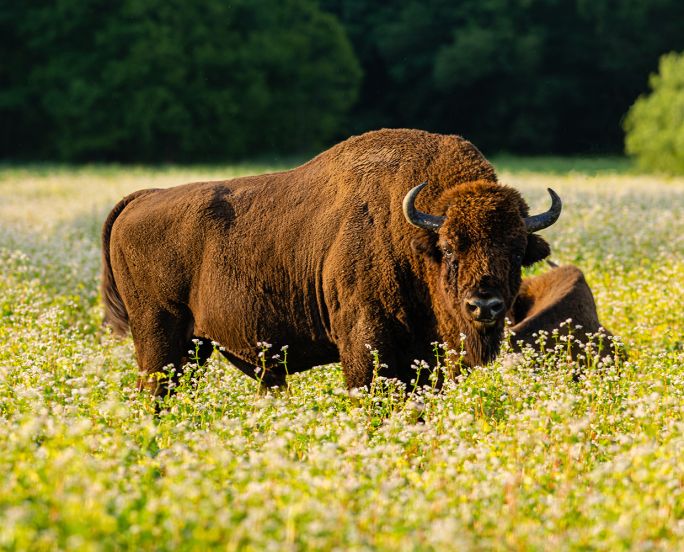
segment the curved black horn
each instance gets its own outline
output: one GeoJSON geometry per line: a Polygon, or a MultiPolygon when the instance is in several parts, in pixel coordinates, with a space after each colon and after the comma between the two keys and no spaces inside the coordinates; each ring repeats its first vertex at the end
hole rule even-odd
{"type": "Polygon", "coordinates": [[[562,207],[562,202],[560,198],[553,189],[547,188],[549,194],[552,200],[552,204],[549,210],[543,213],[524,218],[524,222],[528,232],[529,233],[535,232],[541,230],[550,226],[556,222],[560,215],[562,207]]]}
{"type": "Polygon", "coordinates": [[[402,204],[404,216],[410,224],[427,230],[438,231],[441,226],[447,217],[427,214],[416,209],[414,203],[416,198],[419,193],[428,183],[424,182],[413,188],[406,194],[402,204]]]}

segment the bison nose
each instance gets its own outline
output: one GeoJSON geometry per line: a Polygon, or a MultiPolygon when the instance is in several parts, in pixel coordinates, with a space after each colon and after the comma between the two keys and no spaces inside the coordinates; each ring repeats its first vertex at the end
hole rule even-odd
{"type": "Polygon", "coordinates": [[[465,303],[466,310],[471,317],[476,321],[483,322],[493,322],[504,312],[504,303],[502,299],[498,297],[486,296],[488,297],[474,296],[466,300],[465,303]]]}

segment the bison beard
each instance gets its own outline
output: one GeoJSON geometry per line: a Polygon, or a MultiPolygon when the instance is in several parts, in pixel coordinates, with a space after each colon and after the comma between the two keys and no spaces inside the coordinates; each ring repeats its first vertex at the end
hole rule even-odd
{"type": "MultiPolygon", "coordinates": [[[[257,377],[260,341],[289,346],[287,371],[291,373],[340,360],[348,387],[368,385],[374,374],[366,343],[377,349],[384,365],[380,374],[407,382],[416,377],[413,360],[432,358],[432,341],[460,348],[460,333],[466,333],[467,364],[485,364],[497,354],[502,337],[503,317],[519,291],[521,268],[549,255],[548,244],[533,232],[554,223],[560,212],[560,200],[551,192],[554,206],[546,213],[529,217],[528,206],[517,191],[497,183],[495,171],[474,146],[462,138],[411,130],[381,130],[348,139],[292,171],[214,182],[195,183],[164,190],[144,190],[126,197],[110,212],[103,229],[103,268],[102,291],[106,322],[120,335],[130,326],[141,374],[140,386],[163,394],[157,373],[173,364],[179,372],[195,337],[204,340],[198,359],[203,362],[212,353],[211,340],[220,343],[228,360],[249,376],[257,377]]],[[[285,384],[285,367],[270,360],[262,383],[268,386],[285,384]]]]}
{"type": "Polygon", "coordinates": [[[498,327],[488,332],[480,332],[471,328],[464,328],[463,334],[466,335],[465,344],[465,348],[466,353],[465,360],[466,364],[470,366],[483,365],[492,361],[496,357],[499,352],[503,336],[503,328],[498,327]]]}

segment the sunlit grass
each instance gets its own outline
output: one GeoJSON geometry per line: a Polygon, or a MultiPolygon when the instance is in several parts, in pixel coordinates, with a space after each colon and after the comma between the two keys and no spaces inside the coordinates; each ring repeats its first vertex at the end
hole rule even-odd
{"type": "Polygon", "coordinates": [[[281,168],[261,166],[151,169],[106,167],[49,170],[15,167],[0,172],[0,548],[13,550],[104,549],[403,550],[528,549],[678,549],[684,537],[684,181],[610,171],[551,174],[503,163],[502,181],[521,189],[534,211],[547,207],[546,186],[552,186],[565,200],[561,221],[544,233],[552,245],[554,261],[580,265],[594,291],[601,321],[624,340],[631,354],[627,363],[604,359],[578,377],[562,354],[505,356],[436,392],[397,389],[391,382],[378,382],[372,393],[346,394],[339,366],[326,366],[292,377],[289,395],[258,395],[256,384],[216,356],[190,373],[156,419],[151,398],[134,390],[136,369],[131,340],[116,341],[101,331],[98,293],[100,224],[115,201],[133,190],[281,168]]]}
{"type": "Polygon", "coordinates": [[[511,171],[519,173],[543,173],[557,176],[564,175],[578,175],[591,176],[611,174],[636,174],[640,172],[631,159],[621,156],[582,157],[574,156],[532,156],[524,157],[501,154],[493,157],[492,161],[499,172],[511,171]]]}

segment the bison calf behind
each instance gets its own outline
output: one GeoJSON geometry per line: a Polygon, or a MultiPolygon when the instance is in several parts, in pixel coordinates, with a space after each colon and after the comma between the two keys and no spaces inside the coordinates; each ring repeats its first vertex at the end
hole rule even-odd
{"type": "Polygon", "coordinates": [[[611,341],[613,336],[600,324],[595,301],[592,293],[581,270],[573,265],[560,266],[552,265],[552,270],[523,280],[518,296],[508,315],[513,324],[510,329],[513,334],[511,341],[514,350],[519,350],[526,345],[540,351],[541,345],[539,339],[540,334],[544,332],[548,335],[545,348],[553,348],[554,344],[550,336],[554,330],[559,330],[559,335],[574,335],[568,351],[576,359],[582,352],[582,347],[590,340],[594,342],[594,349],[601,355],[616,353],[624,358],[626,353],[618,344],[611,341]],[[570,325],[564,329],[568,319],[570,325]]]}

